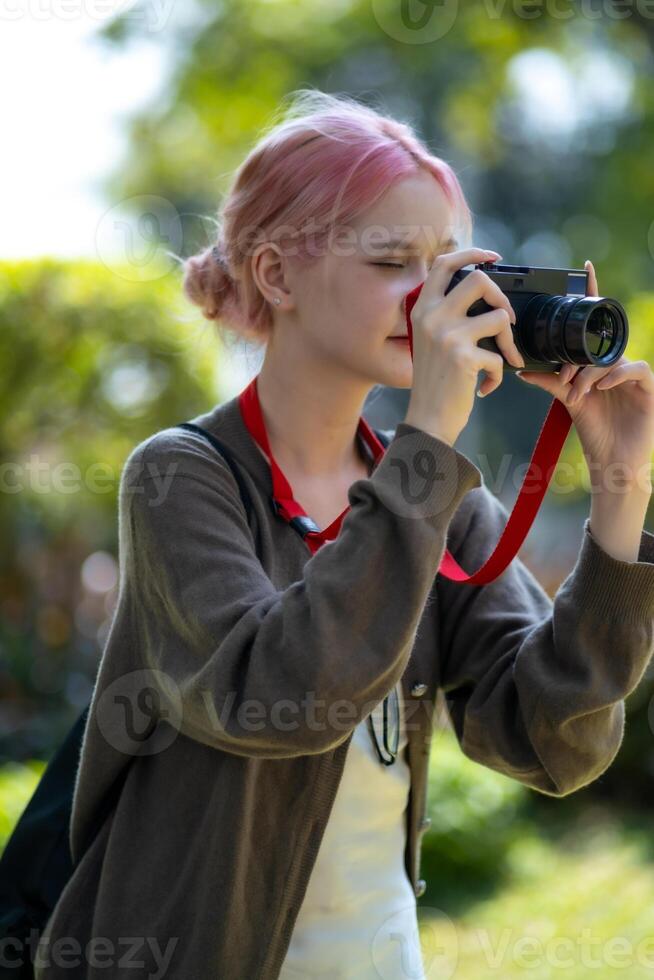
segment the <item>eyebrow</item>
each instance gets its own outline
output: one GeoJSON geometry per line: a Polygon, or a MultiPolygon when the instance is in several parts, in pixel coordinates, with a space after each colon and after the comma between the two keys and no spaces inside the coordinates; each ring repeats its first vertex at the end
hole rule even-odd
{"type": "MultiPolygon", "coordinates": [[[[379,249],[385,251],[390,251],[397,248],[404,249],[409,249],[413,247],[412,243],[408,242],[403,238],[393,238],[385,242],[374,245],[375,249],[379,249]]],[[[459,244],[455,238],[451,237],[438,248],[455,247],[459,244]]]]}

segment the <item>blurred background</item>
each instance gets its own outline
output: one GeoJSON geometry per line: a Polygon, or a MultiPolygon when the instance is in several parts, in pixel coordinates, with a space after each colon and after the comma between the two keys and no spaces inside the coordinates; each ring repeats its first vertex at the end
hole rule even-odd
{"type": "MultiPolygon", "coordinates": [[[[654,3],[601,0],[538,2],[391,0],[186,0],[115,4],[86,0],[58,5],[26,0],[0,12],[0,76],[3,91],[2,220],[0,227],[0,456],[3,474],[0,513],[0,850],[33,791],[40,774],[89,698],[117,594],[117,490],[123,461],[137,441],[237,394],[259,369],[261,353],[244,346],[228,351],[181,293],[178,262],[214,240],[216,212],[236,168],[287,93],[305,85],[369,100],[414,125],[433,152],[451,162],[475,215],[474,244],[499,250],[505,262],[582,268],[586,257],[595,262],[601,294],[620,298],[631,320],[627,356],[652,361],[654,312],[654,3]]],[[[605,776],[563,801],[543,796],[464,758],[443,716],[432,745],[429,804],[432,826],[424,838],[422,872],[429,886],[419,905],[425,963],[439,976],[566,977],[650,976],[654,967],[654,868],[648,806],[654,801],[654,738],[649,720],[653,673],[651,669],[627,703],[627,726],[620,754],[605,776]]],[[[489,488],[511,508],[551,398],[509,375],[499,390],[477,405],[456,446],[477,463],[489,488]]],[[[585,464],[573,429],[565,445],[558,474],[520,555],[552,596],[574,565],[590,505],[585,464]]],[[[373,425],[392,426],[403,418],[408,392],[383,388],[372,393],[364,413],[373,425]]]]}

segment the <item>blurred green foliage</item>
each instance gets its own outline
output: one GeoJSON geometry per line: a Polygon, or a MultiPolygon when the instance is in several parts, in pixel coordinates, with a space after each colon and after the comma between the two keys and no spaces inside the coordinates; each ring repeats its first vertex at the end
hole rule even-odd
{"type": "Polygon", "coordinates": [[[529,791],[525,786],[471,760],[463,755],[453,732],[445,727],[435,732],[431,745],[427,812],[432,821],[431,828],[424,834],[422,853],[422,873],[429,886],[425,901],[429,904],[440,896],[447,896],[450,908],[463,898],[467,901],[471,894],[480,895],[497,887],[504,877],[511,848],[530,825],[526,815],[529,791]]]}
{"type": "Polygon", "coordinates": [[[170,274],[147,282],[135,281],[133,269],[109,268],[98,262],[33,261],[0,263],[0,456],[3,478],[0,500],[0,663],[0,759],[50,754],[90,696],[92,680],[117,593],[117,491],[122,465],[129,452],[142,439],[161,428],[189,418],[218,401],[219,352],[210,330],[198,328],[179,298],[179,286],[170,274]]]}
{"type": "Polygon", "coordinates": [[[456,976],[457,980],[494,976],[510,979],[524,977],[554,978],[563,970],[571,980],[584,980],[589,974],[609,980],[619,966],[630,980],[646,980],[654,966],[654,913],[650,899],[654,882],[653,842],[640,812],[596,802],[589,788],[564,799],[549,798],[463,757],[453,731],[438,729],[430,753],[428,809],[433,824],[423,837],[421,872],[428,887],[418,906],[423,957],[428,976],[456,976]]]}
{"type": "Polygon", "coordinates": [[[40,778],[46,766],[45,762],[41,760],[30,759],[22,763],[10,762],[0,766],[0,852],[1,854],[18,820],[22,814],[37,786],[40,778]]]}
{"type": "Polygon", "coordinates": [[[566,841],[543,839],[536,823],[525,833],[516,834],[504,861],[508,870],[496,889],[463,905],[452,906],[444,888],[436,899],[424,897],[419,904],[419,922],[424,961],[428,976],[450,976],[465,980],[498,976],[505,980],[525,978],[583,980],[589,976],[610,980],[619,975],[634,980],[648,980],[654,966],[654,914],[650,898],[654,884],[654,871],[645,827],[625,829],[615,816],[592,814],[592,820],[580,825],[566,841]]]}

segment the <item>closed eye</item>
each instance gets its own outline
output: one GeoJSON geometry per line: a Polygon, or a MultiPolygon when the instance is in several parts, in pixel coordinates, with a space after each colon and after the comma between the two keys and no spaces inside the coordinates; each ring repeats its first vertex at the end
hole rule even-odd
{"type": "Polygon", "coordinates": [[[405,268],[405,265],[396,263],[384,262],[373,262],[370,264],[377,266],[389,268],[405,268]]]}

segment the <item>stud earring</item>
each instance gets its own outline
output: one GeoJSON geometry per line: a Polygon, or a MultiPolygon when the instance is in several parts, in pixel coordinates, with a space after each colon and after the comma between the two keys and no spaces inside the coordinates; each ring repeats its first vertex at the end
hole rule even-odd
{"type": "Polygon", "coordinates": [[[275,304],[279,304],[281,302],[281,298],[279,297],[274,297],[273,301],[275,304]]]}

